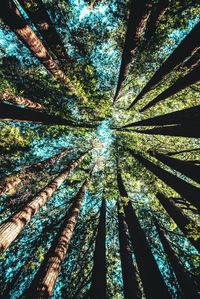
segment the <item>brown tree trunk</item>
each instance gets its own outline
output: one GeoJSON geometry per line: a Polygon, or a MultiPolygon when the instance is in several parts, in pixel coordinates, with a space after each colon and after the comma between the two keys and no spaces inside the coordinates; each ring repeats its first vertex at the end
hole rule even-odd
{"type": "Polygon", "coordinates": [[[27,175],[30,176],[34,175],[32,174],[43,169],[44,168],[54,164],[55,162],[65,156],[65,155],[74,151],[73,149],[65,149],[60,153],[55,155],[41,162],[35,163],[30,166],[26,167],[14,175],[17,175],[13,179],[9,181],[9,177],[8,176],[0,186],[0,196],[8,192],[12,189],[17,187],[23,180],[27,175]]]}
{"type": "Polygon", "coordinates": [[[25,298],[37,299],[40,298],[51,298],[53,293],[54,288],[63,262],[67,254],[69,246],[80,212],[85,193],[88,187],[88,180],[85,180],[76,196],[73,201],[72,205],[69,210],[66,214],[63,223],[50,248],[47,253],[45,258],[40,267],[28,290],[27,290],[25,294],[25,298]]]}
{"type": "Polygon", "coordinates": [[[141,298],[141,291],[140,291],[136,273],[137,271],[133,263],[132,255],[129,243],[129,239],[127,231],[127,227],[125,221],[124,213],[120,209],[120,205],[118,202],[118,216],[119,234],[119,238],[120,252],[122,271],[123,285],[124,299],[141,298]]]}
{"type": "Polygon", "coordinates": [[[193,246],[198,250],[196,251],[200,251],[200,238],[197,239],[192,237],[192,234],[194,234],[194,230],[196,231],[195,235],[196,235],[200,232],[199,227],[195,224],[193,220],[183,213],[180,208],[176,205],[172,199],[168,198],[166,198],[163,194],[159,193],[158,192],[157,197],[159,201],[177,225],[179,228],[190,241],[193,246]]]}
{"type": "Polygon", "coordinates": [[[105,299],[106,297],[106,247],[105,243],[106,239],[106,202],[103,198],[100,214],[99,222],[96,240],[95,244],[94,261],[93,267],[91,284],[90,291],[90,299],[105,299]]]}
{"type": "Polygon", "coordinates": [[[65,180],[69,174],[69,173],[73,171],[85,157],[85,154],[84,154],[68,167],[63,171],[45,187],[41,191],[37,193],[29,203],[25,205],[22,209],[9,219],[3,223],[0,227],[0,253],[7,249],[10,244],[12,243],[21,232],[24,227],[29,223],[34,215],[45,205],[48,200],[55,192],[65,180]]]}
{"type": "Polygon", "coordinates": [[[149,17],[152,7],[152,1],[148,0],[140,0],[135,1],[131,0],[131,4],[128,24],[123,51],[118,82],[116,92],[114,98],[114,102],[116,101],[119,96],[120,93],[123,85],[124,80],[125,80],[128,73],[129,68],[136,51],[140,38],[144,31],[146,26],[147,21],[149,17]]]}
{"type": "MultiPolygon", "coordinates": [[[[143,231],[138,220],[134,210],[131,204],[130,199],[128,204],[124,204],[123,209],[124,207],[125,219],[128,226],[130,236],[134,252],[138,268],[142,282],[145,294],[147,299],[164,298],[166,299],[171,297],[160,271],[152,253],[143,231]]],[[[119,192],[121,197],[127,197],[127,193],[123,184],[122,178],[120,173],[118,171],[117,179],[119,192]]]]}
{"type": "Polygon", "coordinates": [[[155,221],[155,223],[161,242],[166,253],[170,263],[173,269],[182,292],[183,298],[188,299],[198,299],[199,297],[195,286],[194,283],[187,270],[185,269],[183,264],[174,250],[171,246],[171,245],[165,234],[164,230],[161,228],[157,221],[155,221]]]}
{"type": "Polygon", "coordinates": [[[148,92],[156,85],[164,79],[167,74],[171,72],[174,68],[178,67],[186,58],[191,56],[194,53],[200,48],[200,42],[198,36],[199,38],[200,32],[200,21],[183,40],[174,51],[161,66],[155,73],[153,76],[139,94],[129,107],[129,110],[134,105],[148,92]]]}

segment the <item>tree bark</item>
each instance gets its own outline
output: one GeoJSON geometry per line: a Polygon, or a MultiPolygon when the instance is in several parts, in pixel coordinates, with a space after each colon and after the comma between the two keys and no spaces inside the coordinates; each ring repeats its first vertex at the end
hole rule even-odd
{"type": "Polygon", "coordinates": [[[195,229],[196,233],[200,232],[199,228],[200,227],[195,224],[195,222],[182,212],[182,210],[174,203],[173,199],[167,198],[166,198],[163,194],[159,193],[156,195],[159,201],[170,216],[172,218],[179,228],[183,233],[190,241],[193,246],[198,250],[196,251],[200,251],[200,238],[197,239],[193,238],[192,239],[193,229],[195,229]]]}
{"type": "Polygon", "coordinates": [[[8,179],[9,178],[8,176],[0,186],[0,196],[8,192],[12,189],[17,187],[27,175],[31,176],[36,172],[42,170],[42,169],[54,164],[55,162],[63,157],[67,154],[73,152],[73,149],[65,149],[58,154],[57,154],[41,162],[35,163],[27,167],[25,167],[17,173],[15,174],[16,176],[13,180],[9,182],[8,179]]]}
{"type": "Polygon", "coordinates": [[[123,285],[124,299],[141,298],[141,292],[139,288],[137,277],[136,272],[137,274],[137,271],[133,263],[132,255],[131,250],[129,244],[129,239],[127,231],[127,227],[125,222],[125,218],[122,211],[120,211],[120,205],[118,202],[118,217],[119,235],[120,255],[121,259],[122,275],[123,281],[123,285]]]}
{"type": "Polygon", "coordinates": [[[156,220],[155,223],[158,233],[160,239],[167,256],[176,276],[178,282],[180,286],[183,296],[183,298],[188,299],[194,298],[195,299],[199,298],[195,285],[187,270],[185,269],[183,264],[174,250],[171,246],[170,242],[168,240],[164,231],[160,226],[156,220]]]}
{"type": "Polygon", "coordinates": [[[198,83],[196,82],[200,81],[200,65],[199,65],[190,72],[188,73],[184,76],[176,80],[174,84],[164,91],[150,102],[143,108],[139,111],[142,112],[143,112],[153,106],[154,106],[161,101],[162,101],[176,94],[177,93],[193,84],[198,83]]]}
{"type": "Polygon", "coordinates": [[[114,98],[114,104],[117,99],[121,91],[123,83],[126,78],[131,63],[134,56],[140,39],[145,29],[147,21],[149,17],[152,7],[152,1],[148,0],[140,0],[135,1],[131,0],[131,4],[128,24],[123,51],[118,82],[116,92],[114,98]]]}
{"type": "Polygon", "coordinates": [[[96,240],[95,244],[94,259],[91,284],[90,291],[90,299],[105,299],[106,297],[106,271],[107,273],[106,266],[106,243],[105,245],[106,239],[106,202],[103,198],[100,214],[99,222],[96,240]]]}
{"type": "Polygon", "coordinates": [[[65,180],[69,174],[69,173],[73,171],[85,157],[85,154],[80,157],[65,170],[63,171],[45,187],[33,197],[31,201],[27,204],[18,212],[13,216],[2,224],[0,227],[0,252],[2,252],[8,248],[8,247],[16,238],[21,232],[24,227],[29,223],[34,215],[45,205],[49,198],[51,198],[65,180]]]}
{"type": "Polygon", "coordinates": [[[62,224],[61,227],[45,257],[29,288],[25,293],[25,298],[37,299],[40,298],[51,298],[52,296],[56,281],[60,272],[62,263],[66,257],[71,239],[75,228],[77,223],[85,193],[88,187],[88,180],[86,179],[82,185],[79,191],[75,197],[72,205],[69,210],[65,215],[65,219],[62,224]]]}
{"type": "Polygon", "coordinates": [[[182,41],[169,57],[167,59],[155,73],[133,102],[131,104],[128,109],[130,109],[149,91],[156,85],[164,79],[168,73],[169,73],[175,68],[179,66],[186,58],[191,56],[194,53],[200,48],[200,42],[198,36],[199,38],[200,32],[200,21],[182,41]]]}
{"type": "MultiPolygon", "coordinates": [[[[134,252],[138,268],[142,282],[145,294],[147,299],[164,298],[166,299],[171,297],[160,271],[152,253],[143,231],[138,220],[134,210],[131,204],[131,201],[129,200],[128,204],[123,206],[125,215],[125,219],[128,226],[130,236],[134,252]]],[[[122,178],[120,173],[118,171],[117,179],[118,183],[118,187],[120,196],[124,197],[128,195],[123,184],[122,178]]]]}
{"type": "Polygon", "coordinates": [[[139,154],[135,153],[131,150],[129,150],[130,154],[144,166],[156,176],[160,179],[166,184],[173,189],[189,202],[193,205],[199,210],[200,210],[200,200],[199,202],[200,194],[200,189],[177,177],[173,174],[163,169],[159,166],[153,163],[145,158],[139,154]]]}

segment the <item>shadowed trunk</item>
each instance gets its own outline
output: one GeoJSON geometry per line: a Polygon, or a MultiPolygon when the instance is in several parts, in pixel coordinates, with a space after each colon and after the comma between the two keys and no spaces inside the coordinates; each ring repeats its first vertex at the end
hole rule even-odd
{"type": "Polygon", "coordinates": [[[106,243],[106,202],[103,198],[100,214],[99,222],[96,240],[95,244],[94,259],[91,284],[90,291],[90,298],[93,299],[105,299],[106,297],[106,246],[105,241],[106,243]]]}
{"type": "Polygon", "coordinates": [[[69,173],[73,171],[85,157],[85,154],[84,154],[68,167],[63,171],[45,187],[32,198],[22,209],[9,219],[0,225],[0,252],[2,252],[8,248],[8,247],[16,238],[21,232],[24,227],[29,223],[34,215],[45,205],[49,198],[51,198],[65,180],[69,174],[69,173]]]}
{"type": "Polygon", "coordinates": [[[178,67],[185,59],[189,57],[194,53],[200,48],[200,43],[199,39],[200,31],[200,21],[190,32],[183,40],[168,58],[155,73],[153,76],[139,94],[129,107],[129,109],[134,105],[149,91],[156,85],[164,79],[167,74],[171,72],[174,68],[178,67]]]}
{"type": "Polygon", "coordinates": [[[179,178],[173,174],[163,169],[159,166],[153,163],[145,158],[139,154],[135,153],[131,150],[128,150],[132,156],[156,176],[160,179],[166,184],[173,189],[189,202],[193,205],[198,209],[200,209],[200,199],[199,201],[200,195],[200,189],[179,178]]]}
{"type": "Polygon", "coordinates": [[[178,155],[179,154],[192,152],[196,151],[200,151],[200,148],[193,148],[195,149],[183,150],[175,152],[168,152],[167,155],[169,156],[178,155]]]}
{"type": "Polygon", "coordinates": [[[192,179],[198,183],[200,183],[200,166],[196,165],[192,162],[186,160],[186,161],[181,160],[174,158],[168,156],[154,151],[149,151],[150,155],[156,158],[160,161],[167,165],[173,169],[192,179]]]}
{"type": "MultiPolygon", "coordinates": [[[[157,264],[152,253],[143,231],[138,220],[134,210],[131,204],[130,199],[128,203],[123,205],[125,215],[125,219],[128,226],[130,236],[134,252],[138,268],[142,282],[145,294],[147,299],[164,298],[166,299],[171,297],[157,264]]],[[[127,197],[128,195],[123,184],[122,178],[120,173],[118,171],[117,179],[119,192],[121,197],[127,197]]]]}
{"type": "Polygon", "coordinates": [[[182,210],[174,203],[173,199],[167,198],[163,195],[163,194],[159,193],[156,195],[159,201],[165,209],[170,216],[172,218],[179,228],[183,233],[190,241],[193,246],[199,251],[200,251],[200,238],[196,239],[191,237],[193,233],[194,235],[194,228],[195,230],[197,235],[200,231],[199,228],[195,223],[195,222],[182,212],[182,210]]]}
{"type": "Polygon", "coordinates": [[[156,220],[155,223],[161,242],[166,253],[170,263],[173,269],[181,289],[182,294],[185,299],[198,299],[199,297],[196,288],[192,279],[190,276],[189,272],[185,269],[183,264],[181,260],[179,258],[177,254],[171,246],[170,242],[168,240],[164,231],[160,226],[156,220]]]}
{"type": "Polygon", "coordinates": [[[131,127],[136,126],[153,126],[162,125],[181,124],[185,124],[185,122],[193,122],[194,120],[197,121],[197,119],[200,123],[200,105],[197,106],[170,113],[143,120],[128,124],[122,127],[123,128],[131,127]]]}
{"type": "Polygon", "coordinates": [[[143,33],[145,29],[147,21],[149,17],[152,7],[152,1],[148,0],[142,0],[138,1],[138,0],[135,1],[131,0],[131,2],[129,18],[128,24],[123,51],[122,56],[120,69],[117,87],[116,92],[114,98],[114,102],[116,101],[121,91],[123,84],[124,80],[125,80],[128,73],[129,68],[136,51],[138,44],[143,33]]]}
{"type": "Polygon", "coordinates": [[[72,205],[65,215],[65,219],[62,224],[59,231],[46,255],[46,256],[34,278],[29,288],[25,293],[25,298],[37,299],[40,298],[50,298],[52,297],[57,278],[60,272],[62,263],[66,257],[71,239],[75,228],[77,223],[85,193],[88,187],[88,180],[85,180],[76,196],[74,197],[72,205]]]}
{"type": "Polygon", "coordinates": [[[117,204],[118,208],[118,220],[119,232],[119,236],[120,254],[122,271],[123,285],[124,299],[141,298],[141,292],[138,283],[136,272],[137,272],[135,267],[133,263],[132,254],[129,244],[129,239],[127,231],[127,228],[123,211],[120,211],[120,205],[119,203],[117,204]]]}
{"type": "Polygon", "coordinates": [[[40,110],[45,109],[43,108],[45,107],[40,104],[32,101],[28,99],[21,96],[18,96],[8,92],[4,92],[0,94],[0,101],[5,101],[19,105],[22,105],[28,108],[34,109],[36,110],[40,110]]]}
{"type": "Polygon", "coordinates": [[[156,105],[157,103],[166,99],[176,94],[177,93],[193,84],[197,83],[200,79],[200,65],[199,65],[190,72],[188,73],[184,76],[176,80],[174,84],[164,91],[154,99],[150,102],[143,108],[140,111],[142,112],[151,107],[156,105]]]}
{"type": "Polygon", "coordinates": [[[74,151],[73,149],[65,149],[60,153],[55,155],[41,162],[35,163],[30,166],[26,167],[25,167],[17,173],[15,178],[9,182],[8,179],[9,178],[8,176],[0,186],[0,196],[8,192],[12,189],[17,187],[23,180],[28,174],[29,178],[31,176],[36,172],[42,170],[42,169],[54,164],[55,162],[65,156],[65,155],[74,151]]]}

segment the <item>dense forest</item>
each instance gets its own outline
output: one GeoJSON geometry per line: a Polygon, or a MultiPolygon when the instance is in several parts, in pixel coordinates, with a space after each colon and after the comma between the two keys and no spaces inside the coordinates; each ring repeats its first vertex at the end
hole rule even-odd
{"type": "Polygon", "coordinates": [[[1,214],[0,231],[0,298],[58,299],[169,299],[200,299],[200,259],[198,253],[200,249],[200,225],[199,221],[200,199],[200,44],[200,3],[194,0],[1,0],[0,5],[0,207],[1,214]]]}

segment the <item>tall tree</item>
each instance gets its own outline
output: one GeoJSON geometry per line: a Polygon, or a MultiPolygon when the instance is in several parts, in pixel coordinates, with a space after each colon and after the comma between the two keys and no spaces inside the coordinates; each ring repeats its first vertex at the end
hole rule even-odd
{"type": "Polygon", "coordinates": [[[73,171],[85,157],[85,154],[83,154],[74,162],[63,171],[45,187],[34,196],[23,208],[9,219],[0,225],[0,252],[2,252],[8,248],[8,247],[16,238],[21,232],[24,227],[29,223],[34,215],[45,205],[49,198],[51,198],[56,191],[65,180],[69,174],[69,173],[73,171]]]}
{"type": "MultiPolygon", "coordinates": [[[[144,291],[147,299],[153,299],[162,297],[163,298],[171,298],[171,297],[157,264],[152,253],[143,231],[140,225],[139,221],[131,204],[131,201],[129,200],[128,204],[124,204],[123,208],[124,208],[125,217],[128,227],[131,240],[136,260],[138,268],[143,285],[144,291]]],[[[128,198],[128,195],[124,186],[120,172],[118,172],[117,177],[118,187],[121,198],[125,197],[128,198]]]]}
{"type": "Polygon", "coordinates": [[[200,81],[200,63],[198,66],[184,76],[176,80],[174,84],[169,87],[169,88],[165,90],[150,102],[143,108],[140,111],[142,112],[158,103],[159,102],[165,100],[165,99],[174,95],[177,93],[193,84],[198,83],[196,82],[200,81]]]}
{"type": "Polygon", "coordinates": [[[90,298],[93,299],[101,299],[106,298],[106,271],[107,273],[106,266],[106,201],[107,200],[103,199],[101,208],[97,234],[95,245],[94,258],[94,262],[93,267],[91,284],[90,291],[90,298]]]}
{"type": "Polygon", "coordinates": [[[155,223],[158,233],[160,239],[167,256],[176,276],[178,282],[180,286],[183,298],[189,299],[193,298],[195,299],[199,298],[196,287],[194,283],[194,281],[187,270],[185,269],[183,264],[176,252],[175,252],[166,236],[166,234],[157,221],[155,221],[155,223]]]}
{"type": "Polygon", "coordinates": [[[200,240],[197,236],[199,233],[199,227],[197,226],[193,220],[183,213],[181,209],[175,204],[174,200],[170,198],[166,198],[162,193],[157,193],[157,197],[159,201],[165,209],[170,216],[172,218],[179,228],[185,235],[190,241],[193,246],[199,251],[200,251],[200,240]],[[193,235],[195,234],[195,238],[193,235]]]}
{"type": "Polygon", "coordinates": [[[198,209],[200,209],[200,203],[199,199],[200,193],[200,189],[181,179],[157,165],[148,160],[140,154],[136,153],[131,150],[129,150],[130,154],[144,166],[156,176],[182,196],[184,198],[198,209]]]}
{"type": "Polygon", "coordinates": [[[149,17],[152,7],[152,1],[148,0],[137,0],[135,1],[131,0],[130,12],[129,17],[126,34],[124,46],[123,50],[121,63],[120,70],[117,87],[116,92],[114,98],[114,102],[116,101],[121,91],[123,84],[124,80],[125,80],[128,73],[129,68],[136,51],[138,44],[143,33],[145,29],[147,21],[149,17]]]}
{"type": "Polygon", "coordinates": [[[140,292],[137,276],[137,271],[133,263],[132,254],[129,243],[129,238],[127,230],[127,227],[123,210],[121,210],[120,204],[118,201],[117,205],[118,209],[118,215],[119,237],[119,241],[120,251],[121,263],[122,271],[123,285],[124,299],[141,298],[141,290],[140,292]]]}
{"type": "Polygon", "coordinates": [[[54,164],[55,162],[63,157],[67,154],[69,154],[75,150],[73,149],[64,149],[59,153],[41,162],[35,163],[27,167],[25,167],[15,174],[15,178],[10,181],[9,182],[9,177],[6,177],[3,182],[3,183],[0,184],[0,196],[8,192],[12,189],[17,187],[24,179],[28,174],[29,178],[31,176],[36,172],[42,170],[42,169],[54,164]]]}
{"type": "Polygon", "coordinates": [[[136,98],[131,104],[128,109],[130,109],[149,91],[156,85],[164,79],[167,74],[171,72],[174,68],[178,67],[185,59],[189,57],[194,53],[200,48],[200,44],[198,36],[200,35],[200,22],[199,22],[182,41],[169,57],[167,59],[155,73],[142,90],[136,98]]]}
{"type": "Polygon", "coordinates": [[[54,239],[52,244],[47,253],[45,257],[29,288],[26,292],[25,297],[28,298],[51,298],[53,293],[57,278],[61,269],[61,265],[65,258],[67,254],[70,242],[75,228],[77,223],[85,193],[88,187],[88,180],[86,179],[82,185],[79,191],[74,198],[72,204],[70,208],[67,212],[64,220],[60,228],[58,233],[54,239]]]}

